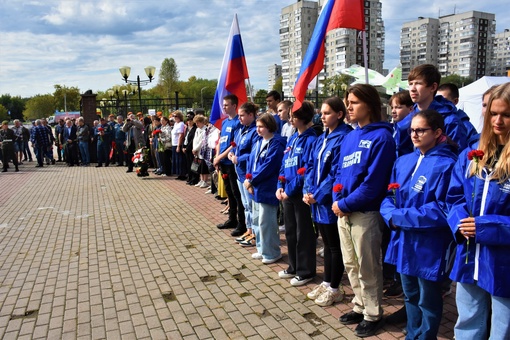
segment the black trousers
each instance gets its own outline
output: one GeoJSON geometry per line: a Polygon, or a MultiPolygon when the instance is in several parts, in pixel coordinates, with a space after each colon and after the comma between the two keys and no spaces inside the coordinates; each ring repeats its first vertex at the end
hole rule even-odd
{"type": "Polygon", "coordinates": [[[163,173],[168,176],[172,176],[172,159],[171,161],[172,155],[172,150],[170,149],[165,149],[164,152],[159,152],[159,158],[162,164],[163,173]]]}
{"type": "Polygon", "coordinates": [[[186,150],[185,154],[186,158],[186,168],[188,176],[188,181],[192,182],[196,184],[199,180],[199,175],[191,170],[191,166],[193,162],[194,156],[192,152],[192,148],[190,145],[186,150]]]}
{"type": "Polygon", "coordinates": [[[242,228],[246,228],[246,223],[245,218],[244,207],[242,203],[241,196],[237,182],[237,174],[235,170],[235,166],[232,164],[224,165],[226,164],[221,164],[220,168],[223,176],[226,173],[227,177],[224,181],[228,199],[229,205],[229,220],[238,223],[238,227],[242,228]]]}
{"type": "Polygon", "coordinates": [[[309,206],[302,201],[302,195],[294,195],[283,201],[284,211],[285,233],[288,249],[289,265],[287,272],[295,274],[303,278],[310,278],[316,276],[316,232],[311,217],[311,211],[309,206]]]}
{"type": "Polygon", "coordinates": [[[8,168],[8,164],[10,160],[12,160],[14,165],[17,170],[18,166],[18,159],[15,153],[14,143],[10,142],[3,142],[2,145],[1,150],[1,154],[3,166],[4,171],[8,168]]]}
{"type": "Polygon", "coordinates": [[[324,282],[329,282],[332,288],[338,288],[345,268],[343,261],[341,250],[340,240],[337,223],[327,224],[315,223],[319,230],[324,244],[324,282]]]}
{"type": "Polygon", "coordinates": [[[76,141],[74,142],[65,144],[64,155],[65,160],[67,164],[72,165],[79,164],[78,155],[78,142],[76,141]]]}
{"type": "Polygon", "coordinates": [[[116,140],[115,143],[114,157],[111,162],[115,161],[118,163],[116,164],[122,166],[124,163],[125,157],[126,157],[124,153],[124,141],[122,140],[116,140]]]}

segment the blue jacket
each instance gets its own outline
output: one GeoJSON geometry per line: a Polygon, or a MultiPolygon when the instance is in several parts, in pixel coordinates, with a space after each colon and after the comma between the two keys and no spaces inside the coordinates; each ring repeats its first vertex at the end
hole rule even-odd
{"type": "Polygon", "coordinates": [[[398,158],[394,165],[390,182],[399,184],[401,188],[389,191],[381,206],[381,214],[388,226],[394,225],[398,228],[391,231],[391,239],[386,253],[385,262],[396,265],[399,273],[414,276],[433,281],[441,281],[446,277],[455,246],[446,218],[446,196],[451,174],[457,158],[456,151],[452,146],[442,143],[431,149],[422,157],[419,150],[407,155],[398,158]],[[421,161],[416,171],[415,169],[421,157],[421,161]]]}
{"type": "Polygon", "coordinates": [[[239,182],[244,182],[246,173],[247,165],[253,147],[260,137],[257,133],[256,126],[256,120],[249,126],[242,126],[241,129],[237,130],[234,140],[237,146],[232,150],[237,158],[236,171],[238,178],[239,182]]]}
{"type": "Polygon", "coordinates": [[[124,142],[126,139],[126,133],[122,130],[123,124],[116,123],[114,127],[114,131],[115,141],[119,142],[120,141],[124,142]]]}
{"type": "Polygon", "coordinates": [[[338,218],[333,212],[331,207],[333,202],[332,190],[339,158],[340,154],[341,143],[346,135],[353,130],[351,126],[341,122],[331,133],[325,132],[316,139],[315,146],[310,155],[307,168],[303,190],[303,194],[312,193],[317,203],[311,205],[312,215],[313,220],[318,223],[327,224],[337,223],[338,218]]]}
{"type": "Polygon", "coordinates": [[[297,170],[301,168],[306,168],[309,158],[314,146],[317,136],[315,131],[312,127],[305,130],[301,135],[297,132],[292,135],[288,140],[281,166],[279,176],[285,176],[285,183],[278,182],[278,188],[283,188],[287,196],[302,195],[305,176],[298,175],[297,170]]]}
{"type": "MultiPolygon", "coordinates": [[[[466,127],[459,117],[455,105],[438,94],[434,99],[428,108],[439,112],[443,116],[445,125],[445,134],[458,144],[459,148],[458,151],[460,152],[468,146],[468,137],[466,127]]],[[[410,137],[407,131],[410,128],[412,119],[419,111],[417,104],[415,104],[410,114],[406,116],[403,120],[395,124],[395,139],[397,147],[397,152],[399,156],[413,152],[414,146],[410,137]]]]}
{"type": "Polygon", "coordinates": [[[342,144],[334,185],[343,184],[343,190],[339,193],[333,193],[334,201],[338,201],[339,208],[344,212],[356,212],[379,211],[381,203],[385,196],[393,165],[396,157],[395,148],[395,142],[392,136],[392,125],[386,122],[378,122],[368,124],[362,128],[358,127],[346,136],[342,144]]]}
{"type": "MultiPolygon", "coordinates": [[[[222,153],[231,146],[231,142],[234,141],[234,137],[237,130],[241,128],[242,126],[239,121],[237,114],[233,119],[228,118],[223,121],[220,136],[220,140],[219,142],[220,146],[219,153],[222,153]]],[[[232,163],[226,156],[219,163],[227,165],[232,165],[232,163]]]]}
{"type": "MultiPolygon", "coordinates": [[[[461,121],[464,125],[466,129],[466,133],[467,139],[468,141],[472,140],[477,137],[478,133],[476,129],[472,123],[471,124],[469,116],[462,110],[460,109],[457,109],[457,116],[461,121]]],[[[479,135],[478,138],[479,140],[479,135]]]]}
{"type": "Polygon", "coordinates": [[[275,133],[273,137],[261,150],[262,141],[261,137],[254,145],[247,164],[247,173],[251,173],[252,177],[251,182],[254,189],[253,199],[257,203],[262,203],[274,205],[278,205],[279,202],[275,194],[277,189],[278,175],[278,171],[282,161],[283,153],[285,149],[285,145],[286,139],[275,133]]]}
{"type": "MultiPolygon", "coordinates": [[[[453,172],[448,192],[447,203],[449,208],[448,222],[458,244],[454,265],[450,278],[458,282],[476,284],[492,295],[505,298],[510,298],[510,178],[501,184],[496,180],[491,180],[489,170],[485,169],[481,178],[475,176],[467,177],[471,161],[466,157],[470,149],[466,149],[459,157],[453,172]],[[475,216],[476,238],[470,238],[469,247],[466,239],[460,235],[458,227],[460,220],[470,216],[470,212],[475,216]],[[475,277],[475,259],[477,264],[478,278],[475,277]],[[466,265],[466,255],[468,255],[468,260],[466,265]],[[474,201],[472,197],[474,192],[474,201]]],[[[474,150],[479,146],[475,143],[474,150]]]]}

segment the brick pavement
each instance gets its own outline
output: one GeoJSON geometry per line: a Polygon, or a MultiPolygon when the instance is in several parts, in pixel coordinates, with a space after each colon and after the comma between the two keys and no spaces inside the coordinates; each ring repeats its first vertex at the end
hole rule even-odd
{"type": "MultiPolygon", "coordinates": [[[[188,186],[172,178],[153,176],[143,180],[125,172],[125,168],[66,167],[62,164],[36,169],[34,163],[24,163],[20,173],[9,172],[0,176],[0,339],[288,339],[354,339],[353,326],[342,326],[337,320],[338,316],[351,308],[349,302],[352,292],[346,287],[347,296],[343,302],[327,308],[318,307],[304,296],[314,285],[294,288],[288,282],[277,278],[277,271],[285,268],[284,260],[268,266],[250,258],[254,249],[244,249],[235,244],[227,231],[220,231],[214,226],[226,218],[218,212],[223,206],[204,190],[188,186]]],[[[452,296],[446,298],[440,339],[451,339],[456,312],[452,296]]],[[[404,338],[398,327],[388,326],[373,339],[404,338]]],[[[385,315],[401,307],[401,301],[385,300],[385,315]]],[[[319,257],[318,277],[314,282],[319,284],[323,264],[319,257]]],[[[284,255],[286,250],[282,239],[284,255]]]]}

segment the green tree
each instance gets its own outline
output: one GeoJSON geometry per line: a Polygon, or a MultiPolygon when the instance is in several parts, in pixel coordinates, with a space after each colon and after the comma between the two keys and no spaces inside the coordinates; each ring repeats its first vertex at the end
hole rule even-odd
{"type": "Polygon", "coordinates": [[[165,94],[164,97],[171,97],[175,91],[178,91],[178,83],[180,74],[179,73],[176,62],[173,58],[165,58],[161,65],[158,81],[158,85],[161,87],[161,91],[165,94]]]}
{"type": "Polygon", "coordinates": [[[468,77],[463,77],[459,75],[455,74],[451,74],[453,75],[446,76],[441,78],[441,84],[450,83],[452,83],[456,85],[460,88],[464,86],[468,85],[473,82],[473,79],[472,79],[468,77]]]}
{"type": "Polygon", "coordinates": [[[59,110],[76,111],[80,111],[80,98],[81,100],[80,90],[76,87],[69,87],[60,85],[56,84],[58,85],[54,85],[55,90],[53,94],[55,101],[55,107],[59,110]]]}
{"type": "Polygon", "coordinates": [[[254,102],[261,107],[265,107],[266,105],[266,103],[265,99],[268,93],[268,91],[264,89],[259,89],[256,93],[255,95],[254,102]]]}
{"type": "Polygon", "coordinates": [[[0,104],[4,106],[10,114],[10,118],[13,119],[18,119],[23,120],[23,110],[24,110],[27,99],[22,99],[22,98],[18,96],[12,97],[8,94],[3,94],[5,95],[0,96],[0,104]]]}
{"type": "Polygon", "coordinates": [[[23,114],[26,119],[31,119],[31,120],[48,117],[54,114],[56,108],[55,103],[54,97],[50,94],[44,95],[37,95],[29,99],[26,104],[23,114]]]}
{"type": "Polygon", "coordinates": [[[272,89],[280,93],[281,95],[283,88],[283,79],[284,78],[280,77],[275,81],[275,83],[272,89]]]}
{"type": "Polygon", "coordinates": [[[347,75],[335,75],[335,76],[327,78],[321,81],[322,85],[322,90],[321,94],[324,96],[328,96],[335,95],[342,97],[345,90],[348,86],[348,84],[352,82],[352,78],[347,75]]]}
{"type": "Polygon", "coordinates": [[[0,122],[3,122],[5,120],[10,120],[10,116],[8,115],[8,111],[1,103],[0,106],[0,122]]]}

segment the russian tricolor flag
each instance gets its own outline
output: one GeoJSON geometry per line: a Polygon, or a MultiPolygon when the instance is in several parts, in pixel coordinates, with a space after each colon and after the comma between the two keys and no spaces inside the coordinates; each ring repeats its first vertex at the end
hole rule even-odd
{"type": "Polygon", "coordinates": [[[212,107],[210,118],[210,122],[221,130],[221,123],[227,116],[223,111],[223,98],[228,94],[233,94],[237,96],[239,100],[238,108],[247,101],[247,96],[245,83],[245,79],[249,78],[247,66],[238,23],[237,15],[234,15],[229,37],[225,52],[212,107]]]}
{"type": "Polygon", "coordinates": [[[324,5],[315,27],[298,76],[294,88],[293,93],[296,100],[292,107],[294,111],[300,108],[305,98],[306,92],[309,84],[313,79],[324,68],[325,46],[325,39],[328,32],[334,29],[341,28],[350,28],[360,30],[365,30],[364,13],[364,0],[329,0],[324,5]]]}

